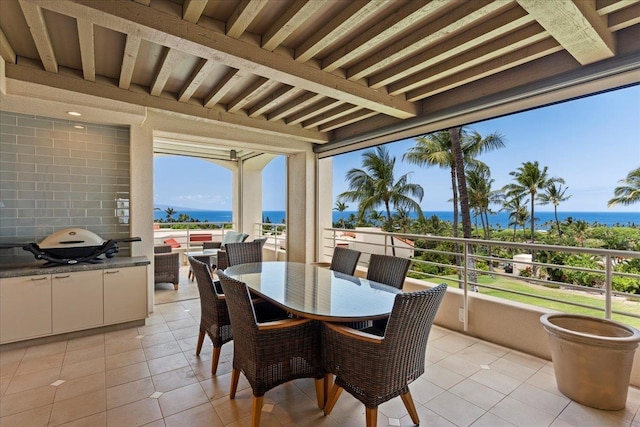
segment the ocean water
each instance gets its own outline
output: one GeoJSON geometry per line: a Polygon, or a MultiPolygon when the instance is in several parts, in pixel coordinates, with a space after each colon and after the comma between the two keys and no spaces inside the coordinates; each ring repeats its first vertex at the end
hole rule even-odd
{"type": "MultiPolygon", "coordinates": [[[[590,224],[597,223],[604,226],[640,226],[640,213],[629,212],[625,213],[619,212],[558,212],[558,220],[563,221],[570,217],[575,221],[582,220],[590,224]]],[[[174,215],[174,219],[183,213],[202,222],[232,222],[232,211],[181,210],[174,215]]],[[[493,227],[506,229],[509,223],[508,213],[500,212],[489,216],[489,222],[493,227]]],[[[268,220],[273,223],[283,223],[286,217],[285,211],[263,211],[263,221],[268,220]]],[[[536,227],[539,228],[549,221],[554,221],[554,212],[536,212],[536,227]]],[[[445,211],[425,211],[424,215],[428,218],[436,214],[440,220],[453,221],[453,213],[445,211]]],[[[346,211],[342,213],[333,210],[333,221],[338,222],[342,216],[346,220],[350,214],[356,214],[356,211],[346,211]]],[[[154,211],[154,219],[166,219],[166,214],[162,211],[154,211]]]]}

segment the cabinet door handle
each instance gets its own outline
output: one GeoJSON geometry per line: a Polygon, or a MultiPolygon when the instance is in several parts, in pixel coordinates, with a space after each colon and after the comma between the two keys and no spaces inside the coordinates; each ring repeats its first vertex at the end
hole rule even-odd
{"type": "Polygon", "coordinates": [[[54,278],[59,279],[65,278],[69,278],[70,276],[71,275],[67,275],[63,276],[54,276],[54,278]]]}
{"type": "Polygon", "coordinates": [[[119,270],[114,270],[116,271],[105,271],[105,274],[116,274],[120,272],[119,270]]]}
{"type": "Polygon", "coordinates": [[[42,276],[35,278],[36,277],[29,279],[32,281],[38,281],[47,280],[47,276],[42,276]]]}

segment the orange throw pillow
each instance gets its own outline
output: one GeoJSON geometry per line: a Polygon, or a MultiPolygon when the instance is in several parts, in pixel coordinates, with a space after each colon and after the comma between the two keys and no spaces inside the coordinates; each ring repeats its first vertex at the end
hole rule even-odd
{"type": "Polygon", "coordinates": [[[172,245],[170,246],[173,248],[180,248],[181,246],[181,244],[179,242],[172,238],[169,239],[165,240],[164,239],[164,244],[172,245]]]}

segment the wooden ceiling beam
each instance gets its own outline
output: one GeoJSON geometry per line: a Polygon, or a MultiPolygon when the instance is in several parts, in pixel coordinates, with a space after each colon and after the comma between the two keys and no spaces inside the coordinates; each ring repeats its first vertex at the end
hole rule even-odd
{"type": "Polygon", "coordinates": [[[290,116],[286,117],[285,122],[289,125],[293,124],[297,124],[309,119],[315,116],[323,113],[342,104],[343,102],[338,100],[327,98],[304,109],[290,116]]]}
{"type": "Polygon", "coordinates": [[[296,94],[299,93],[300,90],[287,85],[284,85],[279,88],[273,93],[260,100],[247,112],[250,117],[257,117],[285,102],[286,99],[289,99],[296,94]]]}
{"type": "Polygon", "coordinates": [[[251,118],[242,114],[229,113],[219,106],[215,108],[207,108],[191,103],[182,103],[170,98],[153,96],[144,91],[120,89],[114,85],[87,81],[81,78],[65,73],[55,74],[34,68],[12,64],[5,64],[7,78],[51,87],[72,92],[80,93],[101,98],[114,100],[164,111],[193,118],[208,120],[218,123],[220,127],[237,130],[262,133],[278,137],[294,138],[300,141],[315,143],[328,143],[328,136],[314,130],[308,130],[298,126],[288,126],[283,123],[251,118]]]}
{"type": "Polygon", "coordinates": [[[506,55],[467,69],[414,90],[407,92],[407,97],[415,101],[426,98],[481,79],[535,60],[554,53],[561,51],[562,47],[553,39],[549,38],[547,39],[506,55]]]}
{"type": "Polygon", "coordinates": [[[119,88],[124,89],[128,89],[130,86],[132,77],[141,42],[141,38],[129,34],[127,35],[123,60],[121,70],[119,82],[119,88]]]}
{"type": "Polygon", "coordinates": [[[585,65],[615,56],[615,39],[609,29],[606,17],[599,15],[595,8],[595,0],[587,1],[556,0],[551,2],[547,0],[516,0],[520,5],[540,23],[561,45],[567,51],[582,65],[585,65]]]}
{"type": "Polygon", "coordinates": [[[79,40],[83,74],[85,80],[95,81],[95,59],[94,36],[94,29],[92,23],[78,18],[77,24],[79,40]]]}
{"type": "Polygon", "coordinates": [[[295,0],[288,8],[265,33],[262,37],[262,48],[267,50],[272,51],[277,47],[291,34],[313,16],[314,13],[323,6],[323,2],[315,0],[295,0]]]}
{"type": "Polygon", "coordinates": [[[599,15],[607,15],[628,7],[636,3],[640,2],[640,0],[596,0],[596,10],[599,15]]]}
{"type": "Polygon", "coordinates": [[[490,20],[474,26],[462,33],[449,38],[420,53],[394,65],[368,78],[369,87],[379,88],[401,80],[415,73],[479,46],[495,38],[501,37],[533,21],[532,17],[521,8],[516,6],[502,13],[490,20]]]}
{"type": "Polygon", "coordinates": [[[202,58],[215,60],[220,63],[286,84],[376,111],[398,118],[406,118],[415,117],[418,112],[417,106],[401,97],[393,97],[383,91],[373,90],[360,83],[347,80],[340,76],[325,72],[315,67],[292,60],[250,44],[227,36],[212,29],[199,26],[169,14],[142,6],[134,2],[118,2],[83,0],[62,0],[51,2],[44,0],[21,0],[76,18],[81,17],[101,26],[127,34],[134,34],[146,40],[202,58]]]}
{"type": "Polygon", "coordinates": [[[279,83],[262,77],[259,77],[252,83],[234,99],[227,104],[227,111],[234,112],[241,110],[244,106],[253,102],[261,97],[266,92],[271,89],[275,85],[279,83]]]}
{"type": "Polygon", "coordinates": [[[0,56],[3,58],[5,62],[12,63],[16,63],[16,55],[14,50],[0,27],[0,56]]]}
{"type": "Polygon", "coordinates": [[[322,69],[326,71],[332,71],[337,69],[347,63],[369,52],[377,46],[401,32],[415,25],[427,17],[452,4],[461,2],[458,0],[446,0],[437,2],[431,1],[411,1],[390,15],[358,35],[356,38],[345,45],[334,51],[322,60],[322,69]]]}
{"type": "Polygon", "coordinates": [[[58,65],[43,14],[41,7],[27,1],[19,0],[19,3],[32,36],[41,61],[45,70],[54,73],[58,73],[58,65]]]}
{"type": "Polygon", "coordinates": [[[164,55],[161,61],[160,69],[158,71],[155,77],[150,90],[151,95],[158,96],[161,94],[176,64],[183,58],[183,54],[175,49],[168,48],[170,49],[165,49],[164,55]]]}
{"type": "Polygon", "coordinates": [[[333,130],[339,128],[346,126],[353,123],[361,121],[374,116],[378,115],[379,113],[368,110],[360,110],[355,112],[326,123],[322,125],[318,126],[318,130],[322,132],[328,132],[333,130]]]}
{"type": "Polygon", "coordinates": [[[283,118],[288,115],[292,114],[324,98],[323,96],[315,93],[308,92],[281,106],[267,115],[267,119],[270,121],[279,120],[283,118]]]}
{"type": "Polygon", "coordinates": [[[296,48],[294,56],[297,61],[305,62],[314,57],[317,53],[326,48],[352,29],[368,19],[374,13],[381,8],[386,6],[392,0],[379,0],[374,2],[367,0],[353,0],[346,3],[345,6],[338,15],[310,37],[301,45],[296,48]]]}
{"type": "Polygon", "coordinates": [[[450,75],[454,75],[461,71],[502,56],[550,37],[539,24],[534,23],[517,31],[471,50],[428,68],[396,83],[389,85],[388,89],[391,94],[405,93],[450,75]]]}
{"type": "Polygon", "coordinates": [[[178,101],[183,102],[187,102],[206,79],[215,66],[214,61],[203,59],[200,60],[186,84],[180,92],[178,96],[178,101]]]}
{"type": "Polygon", "coordinates": [[[182,19],[183,19],[189,22],[196,23],[198,22],[209,0],[185,0],[185,1],[182,7],[182,19]]]}
{"type": "Polygon", "coordinates": [[[234,86],[237,83],[243,78],[245,77],[245,74],[239,70],[232,68],[215,86],[211,92],[205,100],[204,107],[211,108],[220,102],[220,101],[234,86]]]}
{"type": "Polygon", "coordinates": [[[358,80],[380,71],[396,62],[415,54],[416,52],[450,36],[454,33],[460,31],[466,26],[475,21],[508,5],[510,1],[504,0],[477,0],[470,2],[466,2],[434,21],[420,28],[393,44],[376,52],[367,58],[348,68],[346,77],[350,80],[358,80]]]}
{"type": "Polygon", "coordinates": [[[324,113],[315,116],[309,119],[302,122],[302,127],[306,129],[310,129],[339,118],[355,112],[362,109],[361,107],[348,104],[343,104],[324,113]]]}
{"type": "Polygon", "coordinates": [[[608,26],[609,30],[614,32],[640,23],[640,4],[636,4],[632,6],[612,13],[608,17],[608,26]]]}
{"type": "Polygon", "coordinates": [[[268,0],[241,0],[237,7],[229,18],[226,23],[226,32],[227,36],[238,39],[245,31],[251,23],[267,4],[268,0]]]}

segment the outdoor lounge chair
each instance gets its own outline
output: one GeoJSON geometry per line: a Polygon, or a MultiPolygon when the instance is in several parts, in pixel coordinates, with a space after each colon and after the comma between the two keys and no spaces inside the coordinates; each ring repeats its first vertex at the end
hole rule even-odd
{"type": "Polygon", "coordinates": [[[154,283],[172,283],[174,286],[174,290],[178,290],[179,282],[179,273],[180,263],[179,258],[180,254],[176,252],[172,252],[172,246],[167,244],[154,246],[154,283]]]}

